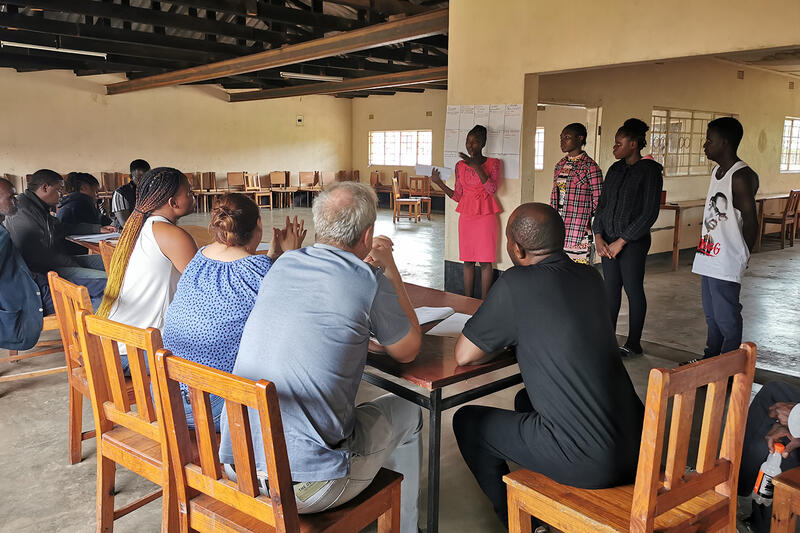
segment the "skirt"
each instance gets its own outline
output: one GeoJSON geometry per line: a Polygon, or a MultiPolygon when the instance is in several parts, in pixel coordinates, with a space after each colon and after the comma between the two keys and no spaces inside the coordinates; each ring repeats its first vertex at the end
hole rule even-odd
{"type": "Polygon", "coordinates": [[[462,262],[496,263],[496,256],[498,232],[498,214],[474,215],[459,214],[459,257],[462,262]]]}

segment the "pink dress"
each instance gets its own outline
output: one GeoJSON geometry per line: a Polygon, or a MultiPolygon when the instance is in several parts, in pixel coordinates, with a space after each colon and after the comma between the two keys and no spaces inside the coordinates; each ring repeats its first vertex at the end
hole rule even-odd
{"type": "Polygon", "coordinates": [[[502,164],[500,160],[495,158],[487,158],[482,167],[488,176],[487,182],[482,183],[477,172],[462,161],[457,162],[455,169],[456,179],[453,200],[459,203],[456,210],[459,214],[459,253],[461,261],[469,262],[490,263],[496,262],[496,256],[498,232],[498,214],[500,210],[494,196],[497,190],[502,164]]]}

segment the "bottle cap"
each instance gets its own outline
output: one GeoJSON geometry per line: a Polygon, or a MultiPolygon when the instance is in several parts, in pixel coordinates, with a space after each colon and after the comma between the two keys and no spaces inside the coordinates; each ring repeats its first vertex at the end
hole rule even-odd
{"type": "Polygon", "coordinates": [[[781,443],[777,442],[774,442],[773,445],[774,452],[777,453],[783,454],[785,450],[785,445],[781,443]]]}

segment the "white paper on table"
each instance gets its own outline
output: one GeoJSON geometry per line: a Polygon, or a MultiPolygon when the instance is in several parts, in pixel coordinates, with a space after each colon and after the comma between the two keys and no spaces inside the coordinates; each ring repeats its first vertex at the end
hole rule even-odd
{"type": "Polygon", "coordinates": [[[426,176],[430,177],[432,174],[432,170],[435,168],[439,170],[440,176],[445,182],[453,173],[452,169],[441,166],[433,165],[415,165],[415,171],[416,175],[421,176],[426,176]]]}
{"type": "Polygon", "coordinates": [[[451,176],[455,174],[455,169],[456,165],[460,159],[457,152],[452,152],[444,151],[444,167],[453,170],[451,176]]]}
{"type": "Polygon", "coordinates": [[[454,309],[447,307],[430,307],[425,306],[421,307],[415,308],[415,312],[417,316],[420,325],[439,320],[443,320],[449,317],[455,313],[454,309]]]}
{"type": "Polygon", "coordinates": [[[256,251],[268,251],[270,248],[270,243],[260,242],[262,243],[259,243],[256,249],[256,251]]]}
{"type": "Polygon", "coordinates": [[[503,143],[503,133],[500,131],[495,132],[489,131],[487,138],[486,151],[490,153],[502,153],[503,143]]]}
{"type": "Polygon", "coordinates": [[[458,130],[459,124],[460,111],[459,106],[454,106],[451,105],[447,106],[446,119],[445,129],[458,130]]]}
{"type": "Polygon", "coordinates": [[[69,238],[86,242],[91,243],[98,243],[101,241],[116,239],[120,239],[121,233],[103,233],[99,234],[79,235],[70,235],[69,238]]]}
{"type": "Polygon", "coordinates": [[[489,132],[502,132],[504,128],[505,114],[505,106],[497,104],[489,106],[490,110],[489,111],[488,128],[489,132]]]}
{"type": "Polygon", "coordinates": [[[457,151],[459,143],[459,133],[458,129],[450,130],[452,129],[446,129],[444,139],[444,151],[457,151]]]}
{"type": "Polygon", "coordinates": [[[435,326],[425,334],[429,335],[447,337],[458,337],[461,333],[466,323],[471,317],[471,315],[460,313],[455,313],[435,326]]]}
{"type": "Polygon", "coordinates": [[[503,177],[507,179],[518,179],[520,176],[520,170],[519,155],[513,154],[505,154],[502,156],[503,166],[503,177]]]}
{"type": "Polygon", "coordinates": [[[477,125],[481,125],[488,128],[489,116],[490,114],[489,105],[475,105],[474,108],[474,123],[477,125]]]}
{"type": "Polygon", "coordinates": [[[474,113],[472,110],[475,106],[462,106],[459,123],[459,130],[463,130],[470,131],[474,125],[474,113]],[[465,111],[465,107],[470,107],[470,112],[465,111]]]}
{"type": "Polygon", "coordinates": [[[504,129],[506,132],[511,131],[521,131],[522,121],[522,104],[507,104],[506,106],[504,124],[504,129]]]}
{"type": "Polygon", "coordinates": [[[502,154],[520,154],[520,149],[521,131],[505,131],[503,134],[503,145],[502,154]]]}

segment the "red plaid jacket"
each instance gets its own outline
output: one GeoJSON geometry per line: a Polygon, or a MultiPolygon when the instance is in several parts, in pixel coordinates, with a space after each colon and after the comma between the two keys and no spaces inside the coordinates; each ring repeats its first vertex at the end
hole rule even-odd
{"type": "MultiPolygon", "coordinates": [[[[567,188],[565,201],[566,213],[564,217],[566,231],[565,248],[572,248],[577,247],[586,235],[591,232],[591,220],[596,210],[602,190],[602,171],[593,159],[584,152],[574,163],[571,173],[571,179],[567,188]]],[[[557,210],[559,195],[556,181],[563,167],[569,159],[565,156],[555,165],[554,174],[554,182],[551,194],[551,206],[557,210]]]]}

